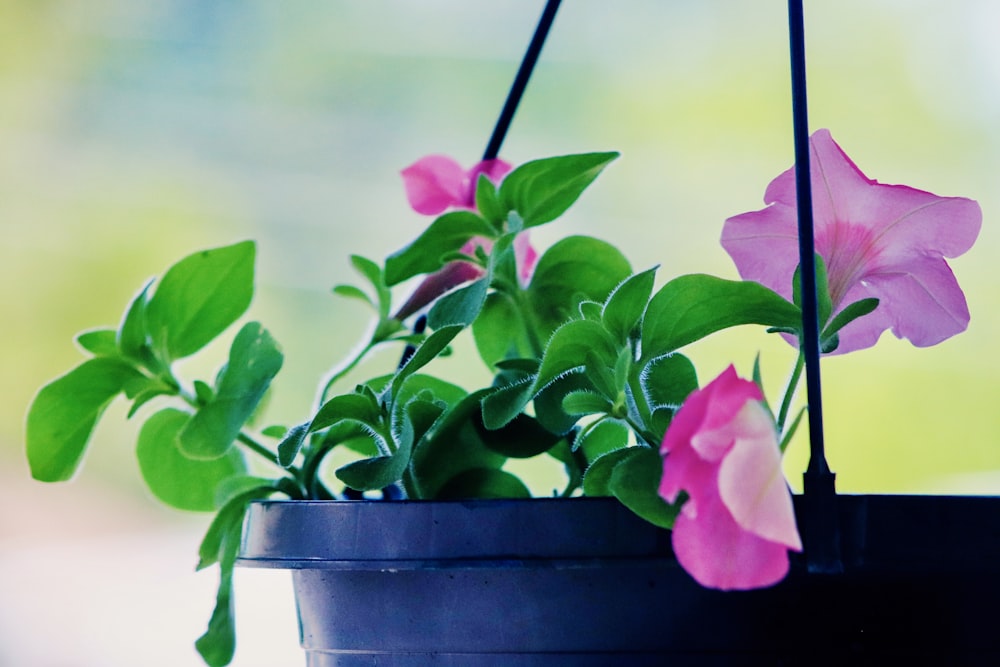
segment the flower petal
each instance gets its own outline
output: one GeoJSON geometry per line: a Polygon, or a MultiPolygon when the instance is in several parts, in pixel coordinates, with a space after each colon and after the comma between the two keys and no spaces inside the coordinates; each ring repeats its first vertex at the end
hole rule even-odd
{"type": "Polygon", "coordinates": [[[423,158],[401,171],[407,196],[411,207],[417,212],[426,215],[438,215],[450,207],[463,205],[467,189],[467,176],[462,167],[451,158],[443,155],[431,155],[423,158]]]}
{"type": "Polygon", "coordinates": [[[726,508],[718,494],[703,500],[696,518],[683,512],[677,517],[672,534],[672,545],[679,563],[697,582],[706,587],[728,590],[744,590],[770,586],[782,580],[788,572],[789,564],[786,546],[762,538],[740,527],[726,508]]]}
{"type": "Polygon", "coordinates": [[[740,412],[729,426],[735,435],[735,443],[720,465],[718,482],[720,498],[740,527],[765,539],[799,551],[802,547],[797,530],[791,496],[782,472],[780,452],[774,422],[761,403],[748,400],[740,412]]]}

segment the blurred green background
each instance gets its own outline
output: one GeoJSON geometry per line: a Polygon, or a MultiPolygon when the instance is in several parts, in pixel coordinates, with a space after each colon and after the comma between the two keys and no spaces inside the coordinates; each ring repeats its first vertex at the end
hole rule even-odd
{"type": "MultiPolygon", "coordinates": [[[[83,328],[116,324],[127,301],[147,280],[190,251],[247,238],[259,239],[258,292],[249,317],[262,320],[285,347],[286,366],[276,383],[268,420],[292,424],[307,415],[318,378],[350,348],[366,326],[361,306],[332,297],[330,286],[354,279],[346,259],[350,252],[380,258],[405,244],[425,221],[408,209],[397,171],[425,154],[443,151],[470,165],[481,153],[542,5],[540,1],[481,2],[178,0],[136,3],[118,0],[5,0],[0,5],[0,271],[3,331],[0,422],[0,536],[86,532],[126,507],[135,524],[187,522],[155,506],[141,487],[122,405],[113,406],[71,491],[31,482],[23,456],[23,416],[35,390],[82,359],[70,340],[83,328]],[[79,516],[63,524],[37,508],[71,502],[79,516]]],[[[969,254],[951,262],[973,311],[969,331],[934,348],[919,350],[886,334],[876,348],[824,362],[826,440],[842,492],[993,493],[1000,491],[1000,412],[995,408],[999,333],[996,217],[1000,168],[1000,6],[992,0],[829,0],[806,3],[811,128],[826,127],[870,178],[980,200],[985,218],[980,240],[969,254]]],[[[513,163],[559,153],[614,149],[624,153],[567,217],[533,236],[542,248],[564,234],[588,233],[617,243],[640,269],[660,263],[660,281],[687,271],[737,276],[717,241],[725,217],[761,207],[765,186],[792,163],[785,4],[755,1],[570,0],[565,3],[501,155],[513,163]]],[[[749,328],[720,335],[690,350],[705,382],[733,360],[744,374],[760,350],[772,399],[777,395],[794,358],[788,345],[749,328]]],[[[790,480],[796,487],[805,463],[806,439],[799,437],[786,457],[790,480]]],[[[222,346],[191,367],[209,374],[225,358],[222,346]]]]}

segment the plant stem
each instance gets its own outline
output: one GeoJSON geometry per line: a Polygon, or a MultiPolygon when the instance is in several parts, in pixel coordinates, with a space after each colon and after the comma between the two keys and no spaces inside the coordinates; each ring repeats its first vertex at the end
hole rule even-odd
{"type": "Polygon", "coordinates": [[[325,403],[332,387],[357,366],[363,359],[377,344],[374,337],[363,346],[359,352],[344,365],[333,371],[325,382],[319,395],[317,409],[325,403]]]}
{"type": "Polygon", "coordinates": [[[795,365],[786,387],[777,418],[777,429],[780,435],[784,432],[785,423],[790,409],[792,400],[799,383],[804,368],[805,360],[804,355],[800,352],[797,356],[795,365]]]}
{"type": "Polygon", "coordinates": [[[244,445],[247,449],[266,459],[274,465],[278,465],[276,453],[260,443],[241,430],[237,437],[237,441],[244,445]]]}

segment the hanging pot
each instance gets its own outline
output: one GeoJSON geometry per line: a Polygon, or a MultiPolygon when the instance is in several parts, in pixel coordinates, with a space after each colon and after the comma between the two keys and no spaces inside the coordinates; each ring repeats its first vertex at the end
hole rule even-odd
{"type": "Polygon", "coordinates": [[[308,667],[455,665],[552,666],[629,665],[874,664],[907,659],[921,664],[937,656],[943,664],[1000,663],[1000,610],[1000,498],[900,496],[839,496],[838,505],[844,572],[837,574],[810,574],[803,558],[794,554],[790,576],[773,588],[747,592],[722,592],[701,588],[679,566],[671,551],[670,533],[647,524],[611,498],[448,501],[261,501],[251,505],[238,564],[243,566],[291,569],[308,667]]]}

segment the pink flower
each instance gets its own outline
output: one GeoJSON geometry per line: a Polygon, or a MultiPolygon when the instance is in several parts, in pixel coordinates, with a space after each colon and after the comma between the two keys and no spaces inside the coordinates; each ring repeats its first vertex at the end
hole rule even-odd
{"type": "MultiPolygon", "coordinates": [[[[981,227],[981,209],[973,199],[940,196],[905,186],[881,184],[866,177],[834,141],[828,130],[819,130],[811,137],[811,176],[816,250],[825,260],[834,312],[867,296],[881,299],[876,311],[849,324],[840,331],[839,353],[871,347],[886,329],[920,347],[933,345],[968,328],[969,312],[964,295],[944,257],[957,257],[971,248],[981,227]]],[[[758,281],[790,299],[794,271],[798,263],[794,167],[779,175],[768,187],[764,197],[767,208],[727,219],[721,241],[744,279],[758,281]]]]}
{"type": "Polygon", "coordinates": [[[498,183],[512,168],[510,164],[500,159],[481,161],[466,172],[453,158],[442,155],[430,155],[419,160],[402,171],[407,197],[411,207],[417,212],[426,215],[438,215],[450,208],[475,209],[475,189],[480,174],[484,174],[494,183],[498,183]]]}
{"type": "Polygon", "coordinates": [[[783,579],[789,569],[788,549],[801,551],[791,498],[781,470],[781,459],[774,422],[762,403],[763,395],[755,383],[739,378],[732,365],[708,385],[691,393],[675,416],[660,447],[665,459],[659,494],[669,502],[675,502],[683,489],[689,496],[675,522],[672,535],[673,548],[682,567],[703,586],[725,590],[743,590],[773,585],[783,579]]]}
{"type": "MultiPolygon", "coordinates": [[[[424,215],[438,215],[451,208],[475,210],[475,189],[480,175],[484,174],[496,185],[512,168],[510,164],[500,159],[481,161],[466,171],[451,157],[430,154],[401,171],[408,201],[415,211],[424,215]]],[[[464,283],[472,281],[485,274],[482,268],[470,262],[453,261],[434,273],[427,276],[395,315],[395,319],[404,320],[446,292],[464,283]]],[[[529,282],[538,258],[537,253],[530,243],[526,232],[522,232],[515,238],[514,247],[520,281],[525,285],[529,282]]],[[[471,239],[459,251],[471,257],[479,246],[488,252],[492,246],[492,240],[479,237],[471,239]]]]}

